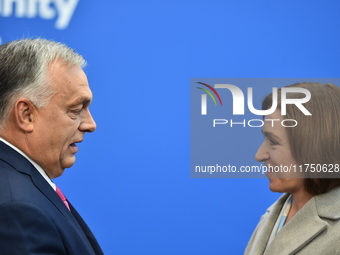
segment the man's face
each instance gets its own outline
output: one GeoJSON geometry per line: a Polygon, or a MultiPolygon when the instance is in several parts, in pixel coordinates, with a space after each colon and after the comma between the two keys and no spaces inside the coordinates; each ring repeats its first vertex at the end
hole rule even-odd
{"type": "Polygon", "coordinates": [[[65,168],[71,167],[75,162],[75,154],[78,150],[76,143],[82,142],[85,132],[93,132],[97,126],[90,113],[89,108],[92,98],[92,93],[89,87],[86,75],[79,66],[68,67],[60,61],[56,61],[51,64],[48,71],[49,83],[53,85],[56,92],[46,106],[36,109],[36,113],[34,121],[34,129],[32,133],[26,136],[26,142],[29,149],[28,155],[44,169],[47,174],[51,179],[60,176],[65,168]]]}

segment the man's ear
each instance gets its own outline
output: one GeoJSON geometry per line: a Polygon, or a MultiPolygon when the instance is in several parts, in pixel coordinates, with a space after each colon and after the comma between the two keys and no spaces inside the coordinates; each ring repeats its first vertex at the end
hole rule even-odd
{"type": "Polygon", "coordinates": [[[32,102],[26,98],[19,98],[16,102],[14,111],[15,115],[15,119],[17,124],[19,128],[20,129],[25,132],[32,132],[34,128],[34,122],[37,112],[36,113],[36,108],[32,102]]]}

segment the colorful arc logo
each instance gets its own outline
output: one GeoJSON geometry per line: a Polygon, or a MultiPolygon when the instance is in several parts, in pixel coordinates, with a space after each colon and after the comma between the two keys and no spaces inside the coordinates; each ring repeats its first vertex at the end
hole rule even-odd
{"type": "MultiPolygon", "coordinates": [[[[202,99],[201,97],[202,102],[201,107],[201,113],[202,115],[206,115],[207,113],[207,101],[206,94],[202,94],[202,99]]],[[[216,90],[211,86],[207,84],[200,82],[196,82],[198,83],[205,86],[211,90],[217,97],[219,101],[221,106],[222,106],[222,101],[220,96],[216,90]]],[[[197,88],[202,90],[208,94],[212,99],[215,105],[217,105],[217,102],[214,96],[209,90],[199,87],[197,87],[197,88]]]]}

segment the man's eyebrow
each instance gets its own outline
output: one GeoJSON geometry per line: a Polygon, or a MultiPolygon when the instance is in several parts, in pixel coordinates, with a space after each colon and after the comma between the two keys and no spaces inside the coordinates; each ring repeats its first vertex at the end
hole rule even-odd
{"type": "Polygon", "coordinates": [[[88,105],[92,102],[92,98],[86,97],[80,97],[78,98],[71,103],[71,106],[74,106],[82,104],[87,105],[88,105]]]}
{"type": "Polygon", "coordinates": [[[281,139],[277,136],[275,135],[271,132],[261,130],[264,136],[269,138],[273,138],[279,141],[281,141],[281,139]]]}

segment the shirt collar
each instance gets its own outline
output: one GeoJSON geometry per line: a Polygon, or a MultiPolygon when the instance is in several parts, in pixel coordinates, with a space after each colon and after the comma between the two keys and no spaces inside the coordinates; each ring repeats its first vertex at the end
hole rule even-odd
{"type": "Polygon", "coordinates": [[[49,184],[54,190],[56,190],[56,186],[47,175],[45,171],[44,171],[42,167],[41,167],[35,162],[31,159],[23,152],[19,149],[4,139],[0,137],[0,141],[1,141],[16,151],[28,160],[37,170],[49,184]]]}

